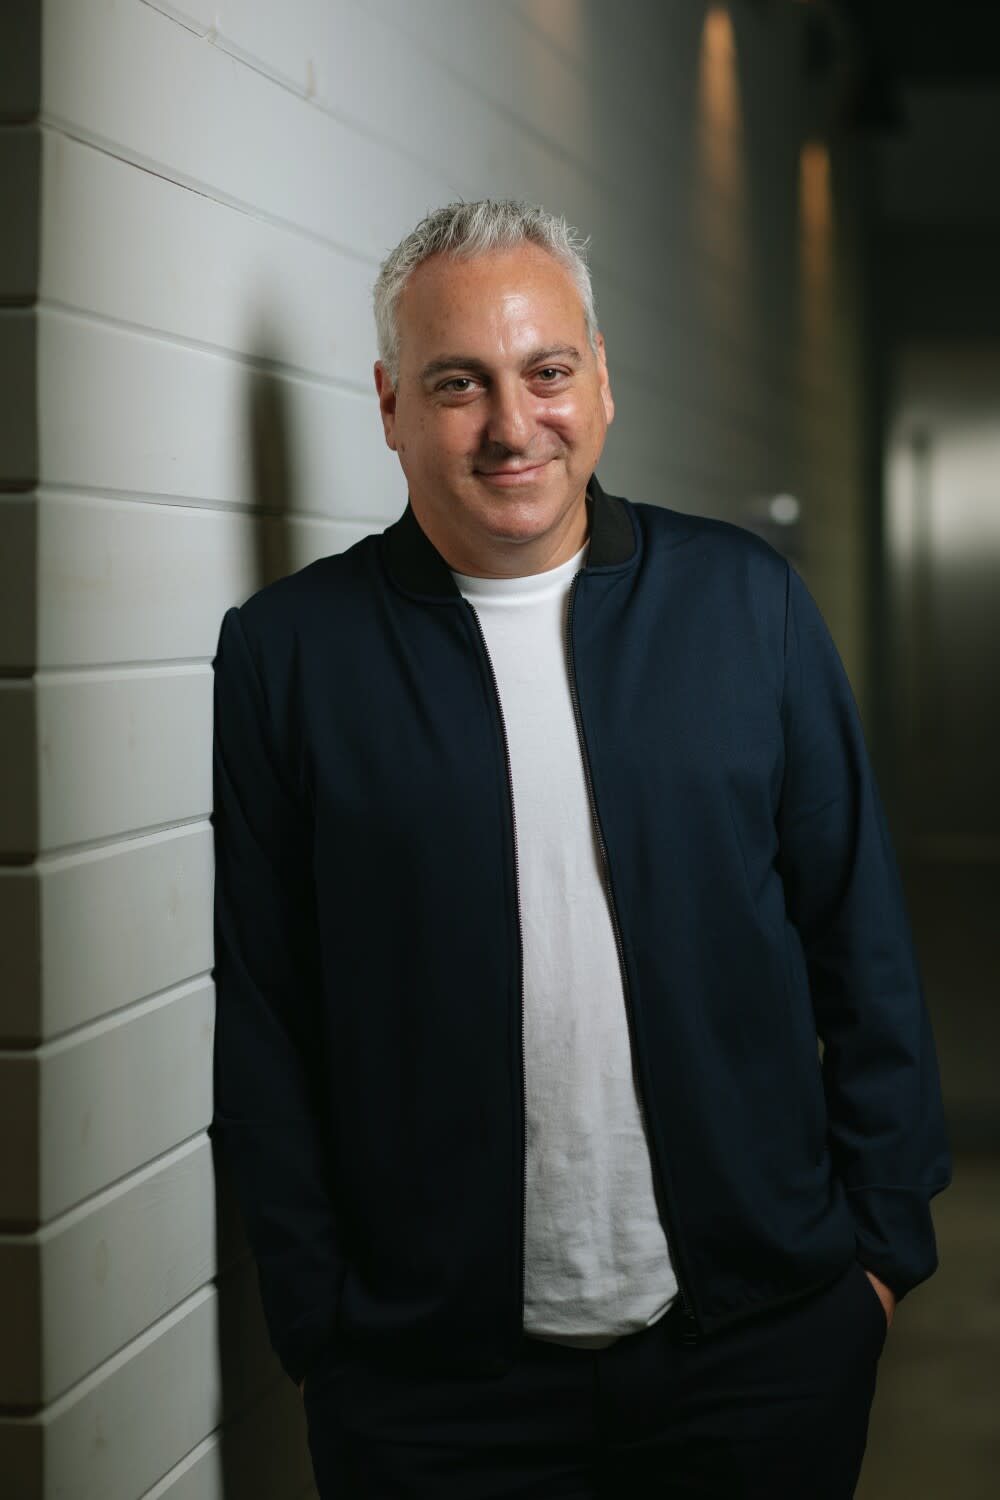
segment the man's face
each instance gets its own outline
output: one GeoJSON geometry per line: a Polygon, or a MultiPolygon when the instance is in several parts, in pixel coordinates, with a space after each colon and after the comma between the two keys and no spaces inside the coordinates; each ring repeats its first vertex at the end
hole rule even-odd
{"type": "Polygon", "coordinates": [[[380,362],[374,366],[386,440],[399,457],[416,517],[447,562],[458,571],[513,575],[546,569],[574,555],[586,538],[585,486],[599,458],[614,411],[601,337],[596,356],[588,341],[582,303],[569,274],[553,256],[531,244],[466,260],[440,253],[419,265],[399,299],[400,368],[397,388],[393,389],[380,362]]]}

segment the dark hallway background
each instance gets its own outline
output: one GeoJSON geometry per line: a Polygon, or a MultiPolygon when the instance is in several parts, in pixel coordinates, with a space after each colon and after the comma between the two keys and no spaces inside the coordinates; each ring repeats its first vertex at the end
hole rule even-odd
{"type": "Polygon", "coordinates": [[[873,306],[881,444],[880,571],[873,594],[871,727],[935,1029],[956,1166],[953,1186],[935,1204],[941,1267],[927,1294],[904,1304],[885,1352],[859,1499],[983,1500],[996,1494],[1000,1441],[995,1372],[1000,1355],[1000,1097],[995,1079],[1000,1031],[997,913],[1000,908],[1000,783],[996,771],[1000,708],[1000,105],[1000,14],[994,4],[915,5],[891,2],[845,5],[867,58],[856,103],[860,123],[878,138],[877,214],[873,230],[873,306]]]}

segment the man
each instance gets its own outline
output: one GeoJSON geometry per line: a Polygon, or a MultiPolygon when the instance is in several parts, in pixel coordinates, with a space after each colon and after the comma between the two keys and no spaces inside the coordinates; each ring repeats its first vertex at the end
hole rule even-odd
{"type": "Polygon", "coordinates": [[[859,1472],[878,1357],[896,1302],[937,1265],[928,1200],[950,1180],[936,1063],[896,869],[852,694],[825,625],[799,577],[769,545],[736,526],[606,494],[593,473],[615,410],[582,247],[563,222],[529,205],[456,203],[429,216],[386,260],[375,288],[383,430],[408,480],[408,506],[387,530],[264,588],[224,616],[215,664],[216,1132],[234,1172],[273,1342],[287,1373],[304,1386],[310,1443],[321,1496],[586,1496],[849,1497],[859,1472]]]}

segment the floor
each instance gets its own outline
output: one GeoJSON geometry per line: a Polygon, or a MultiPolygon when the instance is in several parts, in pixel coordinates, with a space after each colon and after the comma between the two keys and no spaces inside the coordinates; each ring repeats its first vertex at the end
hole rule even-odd
{"type": "Polygon", "coordinates": [[[1000,1493],[1000,1158],[966,1156],[957,1158],[953,1185],[933,1201],[940,1265],[934,1276],[910,1295],[900,1307],[884,1349],[870,1427],[868,1449],[855,1500],[995,1500],[1000,1493]]]}

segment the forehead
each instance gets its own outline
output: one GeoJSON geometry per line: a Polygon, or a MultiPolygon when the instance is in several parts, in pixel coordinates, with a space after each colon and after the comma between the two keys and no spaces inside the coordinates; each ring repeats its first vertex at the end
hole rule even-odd
{"type": "Polygon", "coordinates": [[[409,278],[399,299],[398,318],[402,345],[418,343],[423,353],[425,344],[456,335],[511,338],[519,326],[528,332],[571,333],[578,337],[585,320],[582,300],[568,269],[553,256],[538,246],[529,244],[467,258],[440,252],[420,264],[409,278]]]}

